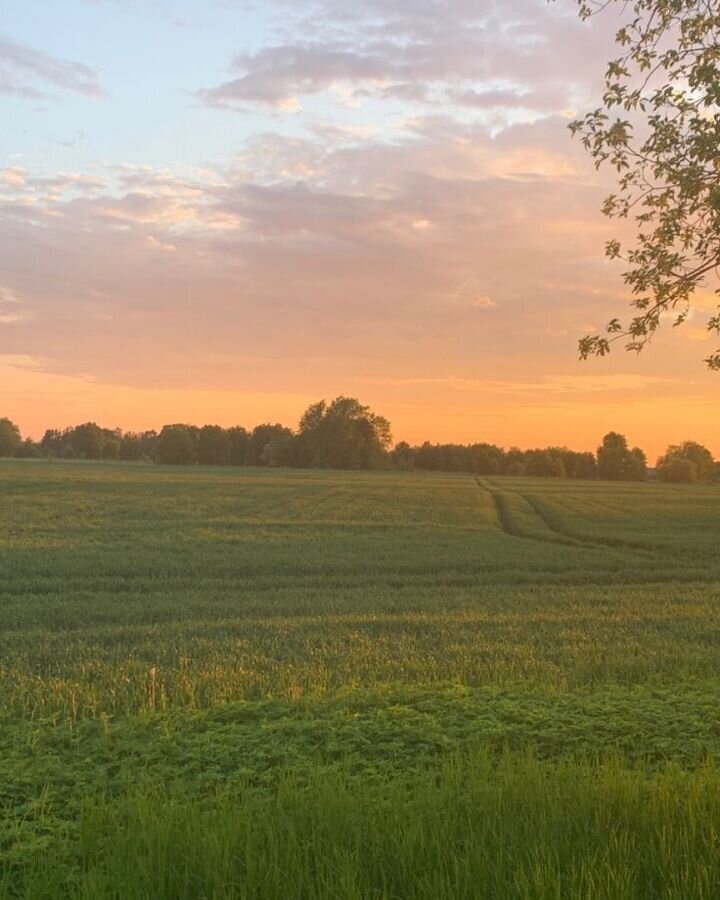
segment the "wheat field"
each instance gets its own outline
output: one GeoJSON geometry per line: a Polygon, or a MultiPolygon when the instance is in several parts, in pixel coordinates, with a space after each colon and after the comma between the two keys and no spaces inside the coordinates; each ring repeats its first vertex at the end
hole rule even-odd
{"type": "Polygon", "coordinates": [[[148,900],[356,898],[364,900],[703,898],[720,897],[720,693],[720,489],[716,486],[672,486],[389,472],[362,473],[10,461],[0,465],[0,896],[10,898],[144,898],[148,900]]]}

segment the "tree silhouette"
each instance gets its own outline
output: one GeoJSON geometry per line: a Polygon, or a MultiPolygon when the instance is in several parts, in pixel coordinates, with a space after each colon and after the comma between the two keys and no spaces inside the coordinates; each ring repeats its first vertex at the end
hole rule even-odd
{"type": "Polygon", "coordinates": [[[0,457],[11,457],[15,455],[21,447],[22,441],[19,429],[9,418],[0,418],[0,457]]]}
{"type": "Polygon", "coordinates": [[[185,425],[166,425],[162,429],[157,441],[155,452],[155,458],[157,462],[172,465],[193,464],[197,459],[196,442],[190,427],[185,425]]]}

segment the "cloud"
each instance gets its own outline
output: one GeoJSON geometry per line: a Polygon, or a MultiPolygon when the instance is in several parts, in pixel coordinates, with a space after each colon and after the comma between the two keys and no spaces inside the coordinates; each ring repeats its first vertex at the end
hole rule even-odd
{"type": "Polygon", "coordinates": [[[645,374],[589,374],[567,373],[568,374],[540,378],[534,381],[448,378],[440,379],[416,379],[398,380],[399,384],[411,384],[442,385],[454,391],[524,395],[544,394],[549,395],[563,395],[607,393],[626,393],[661,386],[677,384],[677,379],[645,374]]]}
{"type": "Polygon", "coordinates": [[[8,287],[0,286],[0,305],[11,304],[20,304],[20,300],[14,291],[8,287]]]}
{"type": "Polygon", "coordinates": [[[608,15],[599,28],[584,26],[566,0],[549,6],[537,0],[496,0],[406,3],[386,1],[352,6],[340,0],[296,4],[285,41],[235,55],[230,67],[231,76],[219,84],[198,90],[198,97],[211,107],[242,108],[254,103],[280,108],[296,108],[303,97],[333,91],[346,103],[368,98],[395,104],[400,101],[422,105],[459,106],[480,113],[500,109],[548,114],[571,107],[598,82],[598,67],[589,61],[599,33],[607,37],[608,15]],[[544,87],[536,88],[540,78],[544,87]]]}
{"type": "Polygon", "coordinates": [[[478,308],[486,310],[495,308],[497,305],[495,301],[490,297],[486,295],[482,296],[478,296],[472,301],[472,305],[478,308]]]}
{"type": "Polygon", "coordinates": [[[11,167],[0,170],[0,177],[4,183],[13,187],[19,187],[24,185],[26,177],[26,171],[19,167],[11,167]]]}
{"type": "Polygon", "coordinates": [[[99,97],[103,94],[99,81],[98,73],[90,67],[78,62],[61,59],[0,34],[0,93],[27,99],[44,99],[52,89],[68,91],[89,97],[99,97]]]}
{"type": "Polygon", "coordinates": [[[11,289],[0,285],[0,325],[11,325],[22,321],[28,316],[20,307],[22,302],[15,292],[11,289]]]}
{"type": "Polygon", "coordinates": [[[558,87],[553,90],[535,90],[522,87],[516,88],[489,88],[481,90],[470,88],[448,91],[448,98],[458,105],[478,110],[495,110],[499,109],[528,110],[547,113],[560,112],[566,108],[568,101],[567,93],[558,87]]]}
{"type": "Polygon", "coordinates": [[[38,357],[34,357],[26,354],[16,354],[0,353],[0,365],[19,369],[36,370],[42,370],[50,361],[38,357]]]}
{"type": "Polygon", "coordinates": [[[146,245],[152,249],[162,252],[171,253],[177,252],[177,248],[175,245],[168,243],[163,243],[150,234],[145,240],[146,245]]]}
{"type": "MultiPolygon", "coordinates": [[[[10,351],[57,359],[56,368],[69,374],[92,372],[102,381],[177,385],[248,385],[278,389],[291,378],[308,394],[330,382],[361,378],[377,368],[433,372],[502,365],[515,358],[521,367],[537,336],[550,326],[577,333],[591,310],[610,308],[616,293],[613,272],[602,265],[602,235],[596,232],[602,190],[586,181],[561,121],[506,129],[500,139],[480,127],[454,129],[438,121],[393,144],[370,132],[291,139],[269,134],[250,140],[231,163],[204,168],[118,166],[86,180],[67,176],[49,189],[45,175],[27,171],[21,203],[0,197],[0,266],[22,291],[33,322],[13,325],[10,351]],[[556,290],[555,285],[576,285],[589,280],[606,291],[600,296],[556,290]],[[511,158],[538,169],[530,178],[503,173],[503,164],[511,158]],[[569,217],[578,223],[559,251],[555,227],[569,217]]],[[[539,346],[529,356],[535,366],[558,350],[539,346]]]]}
{"type": "Polygon", "coordinates": [[[347,46],[339,45],[298,44],[266,48],[254,55],[240,55],[233,60],[232,68],[242,74],[215,87],[197,92],[203,101],[214,106],[230,106],[258,102],[288,108],[296,108],[296,96],[316,93],[339,82],[365,83],[375,81],[380,82],[387,77],[388,69],[385,58],[377,54],[358,52],[347,46]]]}

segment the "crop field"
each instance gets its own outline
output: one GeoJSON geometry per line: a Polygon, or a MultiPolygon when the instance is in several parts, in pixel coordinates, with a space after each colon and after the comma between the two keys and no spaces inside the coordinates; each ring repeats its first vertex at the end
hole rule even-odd
{"type": "Polygon", "coordinates": [[[11,461],[0,463],[0,897],[45,900],[600,900],[718,900],[720,886],[720,486],[625,484],[414,473],[363,473],[11,461]]]}

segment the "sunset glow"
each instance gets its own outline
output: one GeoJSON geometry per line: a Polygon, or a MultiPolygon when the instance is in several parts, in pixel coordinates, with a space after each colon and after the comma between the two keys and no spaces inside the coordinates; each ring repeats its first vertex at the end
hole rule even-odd
{"type": "Polygon", "coordinates": [[[618,230],[599,210],[609,186],[567,131],[568,117],[598,104],[605,60],[612,54],[613,17],[582,24],[572,1],[512,0],[440,3],[379,0],[360,5],[342,0],[265,0],[261,3],[145,0],[30,0],[4,8],[0,32],[0,409],[29,436],[89,420],[124,429],[156,428],[174,420],[227,425],[277,421],[294,426],[308,403],[326,396],[355,395],[391,419],[395,440],[480,441],[523,446],[558,444],[592,450],[606,430],[621,430],[653,458],[671,442],[696,439],[720,454],[720,381],[701,362],[708,335],[699,321],[664,331],[639,358],[616,349],[607,360],[577,361],[577,338],[627,307],[620,266],[604,261],[603,246],[618,230]]]}

